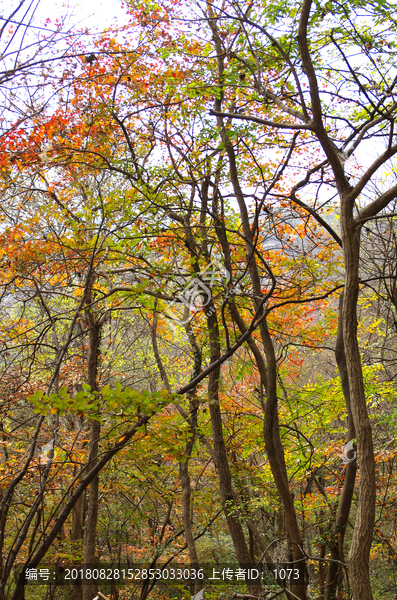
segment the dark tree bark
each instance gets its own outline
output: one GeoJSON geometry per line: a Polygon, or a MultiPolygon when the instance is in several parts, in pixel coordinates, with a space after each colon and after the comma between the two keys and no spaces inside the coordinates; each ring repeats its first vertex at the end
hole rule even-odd
{"type": "MultiPolygon", "coordinates": [[[[337,589],[342,577],[342,566],[339,562],[344,562],[344,539],[352,502],[357,468],[357,461],[355,457],[353,460],[346,465],[344,482],[342,495],[340,500],[331,548],[330,563],[327,572],[327,577],[325,585],[325,600],[335,600],[337,589]]],[[[339,307],[339,315],[338,328],[335,349],[335,355],[348,414],[348,427],[347,442],[355,438],[356,436],[351,409],[349,384],[344,346],[343,326],[342,321],[343,298],[344,294],[342,293],[340,298],[339,307]]]]}
{"type": "MultiPolygon", "coordinates": [[[[199,568],[199,561],[193,533],[191,518],[191,482],[189,472],[189,461],[196,437],[197,423],[197,416],[199,404],[196,394],[196,388],[188,392],[189,402],[189,415],[188,420],[191,436],[186,444],[183,459],[179,464],[180,477],[182,490],[182,520],[184,527],[185,538],[189,553],[190,561],[195,568],[199,568]]],[[[162,361],[157,342],[157,323],[156,302],[154,308],[153,324],[151,329],[152,345],[158,369],[167,391],[172,392],[165,367],[162,361]]],[[[201,352],[196,342],[194,334],[188,323],[185,328],[187,333],[190,344],[194,354],[194,367],[193,378],[199,374],[201,370],[201,352]]],[[[203,588],[202,584],[197,577],[195,580],[195,595],[203,588]]],[[[187,317],[187,310],[185,310],[185,320],[187,317]]]]}
{"type": "MultiPolygon", "coordinates": [[[[223,427],[219,399],[219,387],[220,367],[216,367],[209,376],[208,393],[212,430],[213,445],[218,473],[220,494],[229,530],[234,546],[238,562],[242,567],[250,563],[250,554],[246,542],[241,522],[238,515],[238,508],[235,503],[230,470],[223,434],[223,427]]],[[[211,362],[216,361],[220,356],[219,330],[215,307],[211,301],[206,308],[207,326],[209,333],[210,340],[211,362]]],[[[257,581],[247,580],[247,586],[250,593],[259,595],[262,591],[261,585],[257,581]]]]}
{"type": "MultiPolygon", "coordinates": [[[[86,320],[88,329],[89,343],[87,362],[87,382],[90,387],[92,392],[97,390],[97,380],[100,349],[101,329],[101,324],[94,312],[91,304],[93,299],[92,286],[91,282],[87,295],[87,299],[86,320]]],[[[99,490],[99,474],[90,483],[89,490],[88,507],[85,524],[84,559],[85,565],[94,566],[96,558],[96,537],[98,514],[99,490]]],[[[88,464],[91,469],[96,465],[98,454],[100,431],[100,421],[93,419],[90,422],[89,453],[88,464]]],[[[97,585],[83,585],[83,589],[82,600],[90,600],[97,594],[98,590],[97,585]]]]}
{"type": "MultiPolygon", "coordinates": [[[[196,392],[196,387],[188,393],[189,401],[189,424],[191,437],[187,440],[183,459],[180,463],[180,475],[182,490],[182,519],[184,527],[186,543],[188,547],[189,555],[191,564],[197,569],[200,565],[192,527],[191,488],[191,481],[189,473],[189,462],[196,438],[197,426],[197,420],[199,404],[196,392]]],[[[187,323],[186,330],[190,344],[194,354],[194,367],[193,378],[201,371],[202,357],[201,352],[198,346],[193,332],[187,323]]],[[[203,586],[200,580],[196,577],[194,588],[195,595],[199,592],[203,586]]]]}
{"type": "Polygon", "coordinates": [[[375,483],[375,464],[372,437],[372,431],[367,410],[360,355],[357,336],[357,301],[359,290],[359,241],[357,231],[357,226],[353,218],[353,204],[350,197],[343,197],[341,203],[341,228],[345,267],[345,286],[342,313],[342,322],[344,337],[344,346],[349,384],[352,417],[357,437],[360,475],[359,500],[354,530],[349,555],[349,566],[354,600],[372,600],[372,595],[369,574],[369,557],[374,527],[376,490],[375,483]]]}
{"type": "MultiPolygon", "coordinates": [[[[84,494],[82,494],[77,501],[72,511],[72,522],[71,539],[75,542],[82,541],[83,537],[83,514],[84,498],[84,494]]],[[[78,581],[73,584],[72,595],[72,600],[82,600],[82,588],[81,583],[82,582],[78,581]]]]}

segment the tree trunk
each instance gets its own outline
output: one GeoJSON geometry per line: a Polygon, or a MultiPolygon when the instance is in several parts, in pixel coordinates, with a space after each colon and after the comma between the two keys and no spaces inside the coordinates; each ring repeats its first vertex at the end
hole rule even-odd
{"type": "MultiPolygon", "coordinates": [[[[84,560],[84,564],[91,568],[95,565],[96,555],[96,533],[98,514],[99,482],[99,476],[97,475],[90,484],[89,489],[89,495],[88,508],[85,527],[84,560]]],[[[90,452],[89,463],[91,468],[96,464],[98,455],[98,444],[100,432],[100,425],[98,421],[92,421],[90,427],[90,452]]],[[[97,586],[92,584],[83,585],[83,600],[91,600],[97,594],[98,590],[97,586]]]]}
{"type": "MultiPolygon", "coordinates": [[[[77,501],[73,508],[72,515],[72,526],[71,537],[72,541],[77,542],[83,538],[83,531],[82,526],[84,495],[83,493],[77,501]]],[[[82,600],[82,590],[81,581],[78,581],[73,584],[71,599],[74,600],[82,600]]]]}
{"type": "MultiPolygon", "coordinates": [[[[188,463],[194,443],[195,435],[193,434],[186,445],[184,457],[185,460],[180,462],[180,475],[182,490],[182,519],[184,528],[186,543],[188,547],[190,562],[193,567],[197,569],[199,568],[199,561],[191,523],[191,482],[188,467],[188,463]]],[[[203,586],[200,580],[195,578],[194,591],[196,595],[201,590],[203,586]]],[[[197,407],[196,409],[196,422],[197,420],[197,407]]]]}
{"type": "Polygon", "coordinates": [[[357,303],[359,288],[359,236],[353,218],[353,204],[348,197],[342,197],[341,204],[341,228],[345,267],[345,285],[342,314],[342,321],[347,372],[348,376],[351,407],[353,421],[357,437],[360,472],[359,495],[357,513],[349,556],[349,566],[354,600],[372,600],[372,595],[369,574],[369,557],[373,534],[376,492],[375,483],[375,465],[372,438],[372,432],[367,410],[357,333],[357,303]]]}
{"type": "MultiPolygon", "coordinates": [[[[211,418],[213,443],[219,480],[220,495],[229,530],[234,546],[238,562],[243,568],[251,563],[250,556],[247,546],[241,522],[236,510],[229,465],[223,435],[223,428],[219,400],[219,388],[220,366],[209,375],[208,391],[210,414],[211,418]]],[[[212,300],[206,308],[207,324],[210,338],[211,362],[216,361],[220,355],[219,330],[214,306],[212,300]]],[[[263,591],[259,582],[252,580],[247,580],[247,586],[250,594],[258,595],[263,591]]]]}
{"type": "MultiPolygon", "coordinates": [[[[99,487],[99,474],[90,482],[89,491],[88,507],[85,525],[84,560],[84,564],[92,568],[95,564],[96,556],[96,534],[98,515],[99,487]]],[[[97,390],[97,377],[100,347],[101,327],[91,306],[90,305],[93,299],[91,283],[87,296],[87,303],[88,307],[86,312],[89,331],[89,347],[87,363],[87,382],[93,392],[97,390]]],[[[90,427],[89,450],[89,469],[93,468],[97,462],[100,431],[100,423],[96,420],[90,420],[90,427]]],[[[93,584],[83,585],[82,600],[91,600],[98,593],[98,587],[93,584]]]]}
{"type": "MultiPolygon", "coordinates": [[[[197,416],[199,405],[195,389],[188,393],[189,399],[189,421],[191,437],[187,440],[183,459],[180,463],[180,475],[182,490],[182,518],[184,527],[186,543],[188,548],[191,565],[198,569],[200,565],[193,533],[191,513],[191,482],[189,472],[189,461],[196,437],[197,425],[197,416]]],[[[190,330],[189,324],[187,324],[186,329],[190,344],[194,354],[194,368],[192,380],[201,372],[202,357],[201,352],[197,344],[193,331],[190,330]]],[[[194,585],[194,593],[197,594],[202,588],[204,584],[196,577],[194,585]]]]}
{"type": "Polygon", "coordinates": [[[264,437],[267,455],[273,476],[284,507],[286,528],[292,552],[292,558],[295,564],[294,568],[299,568],[299,578],[297,583],[292,582],[291,589],[296,596],[302,600],[306,600],[307,596],[306,589],[306,576],[305,557],[302,551],[303,542],[299,528],[294,503],[294,495],[290,492],[283,448],[280,436],[277,405],[277,367],[273,344],[265,320],[261,331],[267,362],[267,399],[265,404],[264,437]]]}
{"type": "MultiPolygon", "coordinates": [[[[344,562],[344,538],[350,512],[354,489],[357,466],[356,457],[351,462],[346,465],[344,484],[337,517],[334,534],[331,547],[331,557],[332,562],[329,563],[325,588],[325,600],[335,600],[337,588],[341,580],[342,572],[342,565],[336,561],[344,562]]],[[[344,293],[342,292],[339,304],[339,315],[338,328],[335,349],[335,355],[348,414],[348,427],[347,442],[355,438],[356,435],[351,410],[350,394],[344,345],[343,326],[342,319],[343,299],[344,293]]]]}
{"type": "MultiPolygon", "coordinates": [[[[199,404],[196,394],[196,389],[189,391],[189,423],[191,436],[186,443],[183,459],[179,464],[180,476],[182,491],[182,521],[191,564],[194,568],[199,569],[199,561],[191,523],[191,482],[188,469],[189,461],[195,440],[197,427],[197,415],[199,404]]],[[[162,361],[157,342],[157,323],[156,300],[155,304],[151,334],[153,350],[158,369],[167,391],[172,392],[166,370],[162,361]]],[[[194,368],[192,380],[200,373],[202,360],[201,352],[196,342],[194,334],[187,322],[185,327],[194,355],[194,368]]],[[[196,594],[201,590],[203,586],[200,580],[196,577],[194,587],[194,593],[196,594]]],[[[185,307],[185,320],[188,316],[188,311],[185,307]]]]}

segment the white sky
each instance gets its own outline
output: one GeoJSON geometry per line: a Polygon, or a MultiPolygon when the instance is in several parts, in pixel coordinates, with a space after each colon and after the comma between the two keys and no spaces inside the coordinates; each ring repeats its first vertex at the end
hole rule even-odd
{"type": "Polygon", "coordinates": [[[121,0],[70,0],[66,1],[58,0],[40,0],[36,15],[44,20],[48,17],[52,19],[68,14],[71,16],[70,23],[77,24],[82,27],[87,26],[90,30],[94,30],[98,31],[110,26],[117,19],[120,21],[126,20],[126,11],[122,7],[121,0]]]}

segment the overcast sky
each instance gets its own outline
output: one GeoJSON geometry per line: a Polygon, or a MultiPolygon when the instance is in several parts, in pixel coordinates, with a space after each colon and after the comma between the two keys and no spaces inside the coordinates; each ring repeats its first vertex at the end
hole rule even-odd
{"type": "Polygon", "coordinates": [[[40,0],[37,12],[36,14],[44,19],[48,17],[52,19],[68,14],[71,15],[71,23],[86,26],[90,29],[100,30],[106,28],[117,18],[122,21],[125,19],[125,8],[123,10],[121,1],[117,0],[67,0],[66,2],[61,0],[40,0]]]}

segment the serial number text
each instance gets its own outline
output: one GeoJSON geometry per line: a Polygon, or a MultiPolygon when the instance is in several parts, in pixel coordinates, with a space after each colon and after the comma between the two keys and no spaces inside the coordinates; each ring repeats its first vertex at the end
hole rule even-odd
{"type": "Polygon", "coordinates": [[[98,580],[113,580],[126,579],[133,580],[162,579],[179,580],[204,579],[204,571],[200,569],[145,569],[136,568],[128,569],[106,568],[101,569],[79,568],[66,568],[63,577],[66,580],[75,580],[80,579],[87,580],[91,579],[98,580]]]}

